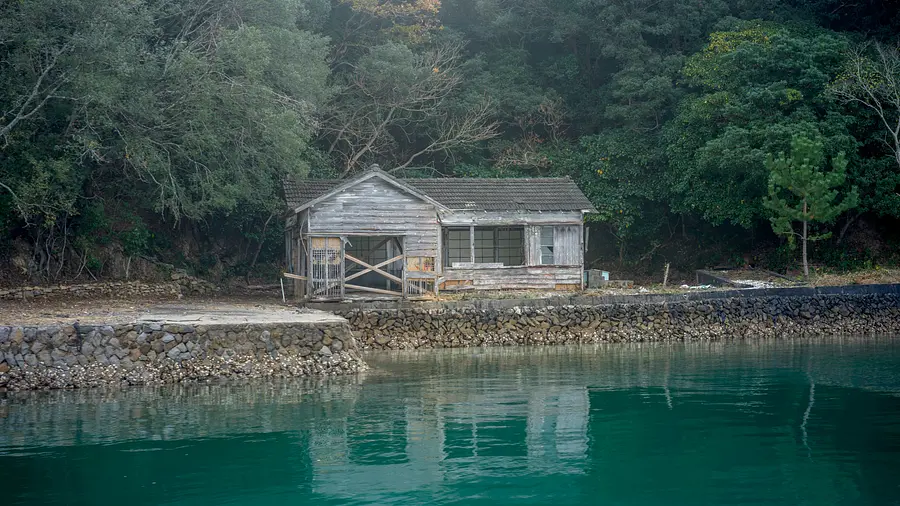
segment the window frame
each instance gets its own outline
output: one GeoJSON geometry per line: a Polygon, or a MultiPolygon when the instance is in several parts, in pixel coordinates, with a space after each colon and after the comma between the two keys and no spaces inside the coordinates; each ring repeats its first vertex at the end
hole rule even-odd
{"type": "Polygon", "coordinates": [[[554,244],[556,232],[556,227],[552,225],[548,226],[541,226],[540,229],[539,239],[540,257],[540,265],[556,265],[556,254],[554,244]],[[549,244],[547,244],[547,232],[549,232],[549,244]],[[546,260],[549,254],[549,262],[546,260]]]}
{"type": "Polygon", "coordinates": [[[501,264],[505,267],[521,267],[526,266],[526,250],[527,246],[525,226],[515,225],[501,225],[497,226],[474,226],[474,238],[471,227],[462,227],[454,226],[442,227],[443,253],[443,260],[446,268],[453,268],[453,263],[468,263],[474,265],[501,264]],[[465,247],[459,247],[459,238],[451,239],[451,233],[466,233],[465,247]],[[485,256],[486,251],[490,251],[490,259],[485,256]],[[466,251],[465,257],[458,254],[466,251]],[[490,246],[484,246],[484,242],[488,242],[490,246]],[[476,257],[472,258],[473,249],[476,257]],[[505,236],[500,232],[508,232],[505,236]],[[489,233],[489,237],[485,237],[485,233],[489,233]],[[464,258],[461,262],[458,258],[464,258]]]}
{"type": "Polygon", "coordinates": [[[471,262],[471,240],[469,227],[443,227],[442,231],[443,249],[444,250],[443,259],[447,268],[452,268],[454,260],[451,256],[451,252],[456,251],[465,253],[465,255],[459,263],[467,263],[471,262]],[[450,243],[451,239],[449,235],[453,232],[464,232],[465,241],[464,239],[465,248],[456,247],[452,249],[450,243]]]}

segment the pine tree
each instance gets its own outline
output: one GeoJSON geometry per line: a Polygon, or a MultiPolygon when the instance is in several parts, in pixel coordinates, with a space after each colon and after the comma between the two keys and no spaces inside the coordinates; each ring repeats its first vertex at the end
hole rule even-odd
{"type": "Polygon", "coordinates": [[[822,142],[796,135],[791,141],[791,152],[789,156],[782,152],[775,156],[771,152],[764,163],[769,173],[768,197],[762,203],[772,214],[770,218],[773,230],[777,235],[786,236],[792,246],[797,236],[802,241],[802,259],[804,276],[808,279],[809,275],[807,249],[808,242],[829,238],[831,234],[827,233],[809,236],[809,222],[829,223],[846,210],[854,208],[858,202],[857,188],[852,188],[839,203],[834,202],[839,194],[838,188],[845,183],[847,162],[843,152],[831,159],[832,170],[827,172],[822,170],[825,160],[822,142]],[[802,230],[798,233],[794,230],[794,222],[800,222],[802,230]]]}

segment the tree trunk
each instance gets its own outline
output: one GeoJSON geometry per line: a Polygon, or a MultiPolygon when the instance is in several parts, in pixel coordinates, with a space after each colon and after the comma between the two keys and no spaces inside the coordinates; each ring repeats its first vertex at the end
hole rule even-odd
{"type": "Polygon", "coordinates": [[[245,280],[248,285],[250,284],[250,277],[253,270],[255,266],[265,241],[266,232],[270,222],[276,214],[272,212],[265,222],[259,241],[257,248],[247,271],[246,275],[245,280]]]}
{"type": "Polygon", "coordinates": [[[858,218],[862,215],[858,214],[854,215],[852,212],[848,214],[847,220],[841,230],[837,239],[836,244],[841,245],[850,227],[854,222],[858,218]]]}
{"type": "Polygon", "coordinates": [[[809,273],[807,251],[808,226],[807,211],[807,204],[804,198],[803,206],[803,210],[804,218],[803,222],[802,239],[802,256],[804,276],[807,281],[809,280],[809,273]]]}

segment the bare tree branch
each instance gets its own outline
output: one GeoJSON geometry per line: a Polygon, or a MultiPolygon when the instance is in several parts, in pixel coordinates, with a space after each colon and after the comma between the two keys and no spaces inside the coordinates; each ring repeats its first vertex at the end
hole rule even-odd
{"type": "Polygon", "coordinates": [[[352,65],[352,74],[348,75],[346,88],[332,103],[331,114],[322,121],[321,135],[328,144],[328,153],[343,160],[342,178],[373,161],[395,166],[392,170],[400,170],[410,166],[426,155],[444,152],[471,145],[496,136],[498,125],[492,121],[489,105],[486,103],[461,115],[450,110],[450,102],[463,83],[460,67],[462,62],[462,45],[449,44],[436,47],[422,55],[415,55],[412,66],[385,73],[378,65],[377,61],[352,65]],[[393,153],[390,160],[378,159],[393,153]]]}
{"type": "Polygon", "coordinates": [[[67,74],[61,74],[54,83],[49,86],[45,87],[44,82],[56,66],[61,54],[67,51],[71,46],[67,44],[52,53],[34,84],[29,95],[23,99],[17,110],[4,112],[1,120],[12,114],[12,119],[0,128],[0,138],[5,138],[17,124],[29,118],[42,109],[54,94],[69,78],[67,74]]]}
{"type": "Polygon", "coordinates": [[[887,137],[886,142],[900,168],[900,49],[876,43],[860,46],[851,52],[843,73],[835,81],[829,90],[846,103],[857,103],[873,111],[876,116],[884,126],[887,137]]]}
{"type": "Polygon", "coordinates": [[[498,133],[499,124],[492,120],[491,107],[486,100],[479,108],[458,119],[450,118],[443,122],[438,131],[438,136],[422,149],[414,153],[403,163],[388,172],[392,172],[402,170],[410,166],[417,158],[426,154],[448,151],[460,147],[470,145],[496,137],[498,133]]]}

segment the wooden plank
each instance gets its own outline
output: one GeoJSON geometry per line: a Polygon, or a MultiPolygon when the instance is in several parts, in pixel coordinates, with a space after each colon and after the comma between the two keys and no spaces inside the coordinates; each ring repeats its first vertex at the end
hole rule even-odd
{"type": "Polygon", "coordinates": [[[340,295],[341,299],[344,299],[345,295],[346,262],[344,260],[346,254],[345,249],[346,239],[342,236],[340,247],[340,295]]]}
{"type": "Polygon", "coordinates": [[[579,226],[569,225],[560,225],[554,227],[554,265],[572,266],[581,265],[581,253],[580,230],[579,226]]]}
{"type": "Polygon", "coordinates": [[[283,277],[294,280],[298,280],[307,281],[309,277],[297,275],[285,272],[284,271],[283,276],[283,277]]]}
{"type": "Polygon", "coordinates": [[[318,234],[395,236],[404,235],[410,236],[405,248],[408,254],[420,256],[436,256],[439,232],[437,212],[433,205],[405,192],[386,182],[377,178],[361,182],[357,185],[318,203],[312,210],[311,227],[318,234]]]}
{"type": "Polygon", "coordinates": [[[475,250],[475,226],[471,224],[470,229],[470,235],[469,239],[470,245],[470,262],[475,264],[475,257],[476,259],[475,250]]]}
{"type": "MultiPolygon", "coordinates": [[[[435,258],[435,272],[438,274],[442,272],[444,259],[443,258],[443,235],[441,232],[440,227],[438,227],[437,232],[437,246],[435,258]]],[[[435,286],[435,291],[437,294],[437,283],[435,286]]]]}
{"type": "Polygon", "coordinates": [[[402,269],[401,292],[403,293],[403,297],[406,298],[408,290],[407,277],[407,254],[405,242],[405,236],[403,242],[401,251],[403,256],[402,265],[402,269]]]}
{"type": "Polygon", "coordinates": [[[321,287],[312,294],[315,295],[325,292],[338,285],[339,281],[337,280],[330,280],[326,278],[326,283],[321,287]]]}
{"type": "MultiPolygon", "coordinates": [[[[395,262],[402,259],[404,255],[399,255],[395,257],[382,262],[373,266],[375,268],[380,268],[395,262]]],[[[355,279],[369,272],[370,272],[374,269],[368,268],[345,278],[345,281],[350,281],[355,279]]],[[[345,254],[345,258],[350,255],[345,254]]]]}
{"type": "Polygon", "coordinates": [[[350,289],[369,292],[381,294],[401,296],[403,295],[402,293],[386,290],[380,289],[361,286],[360,285],[348,284],[345,283],[345,287],[350,289]]]}
{"type": "Polygon", "coordinates": [[[529,266],[536,266],[541,265],[541,249],[540,242],[541,226],[529,226],[525,228],[525,264],[529,266]]]}
{"type": "MultiPolygon", "coordinates": [[[[402,279],[365,262],[356,258],[349,254],[345,254],[345,259],[351,261],[398,283],[403,283],[402,279]]],[[[405,257],[402,254],[401,259],[405,257]]]]}
{"type": "Polygon", "coordinates": [[[472,224],[479,226],[552,225],[563,224],[577,225],[583,222],[583,216],[580,211],[550,212],[518,211],[470,211],[458,210],[451,213],[439,212],[440,223],[444,226],[468,226],[472,224]]]}
{"type": "MultiPolygon", "coordinates": [[[[302,237],[302,232],[296,239],[295,243],[296,247],[295,262],[295,269],[303,275],[306,265],[301,266],[308,257],[308,255],[304,255],[305,251],[305,246],[302,237]]],[[[295,280],[294,283],[295,295],[295,299],[299,300],[306,296],[306,284],[300,283],[299,280],[295,280]]]]}
{"type": "Polygon", "coordinates": [[[579,261],[579,265],[581,266],[582,274],[579,289],[584,291],[585,287],[584,266],[584,260],[586,248],[586,243],[587,239],[586,235],[586,229],[583,223],[580,225],[579,238],[580,236],[579,261]]]}
{"type": "Polygon", "coordinates": [[[477,289],[544,289],[553,290],[558,285],[580,285],[583,277],[581,267],[563,266],[526,266],[524,267],[507,267],[496,269],[447,269],[443,274],[444,282],[442,288],[449,289],[454,289],[460,282],[469,283],[477,289]]]}

